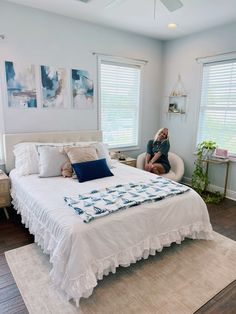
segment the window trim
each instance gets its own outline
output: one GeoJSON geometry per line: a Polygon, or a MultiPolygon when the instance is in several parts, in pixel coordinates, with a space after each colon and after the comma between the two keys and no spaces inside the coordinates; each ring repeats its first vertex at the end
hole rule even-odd
{"type": "Polygon", "coordinates": [[[101,65],[103,61],[105,62],[117,64],[131,65],[136,66],[140,69],[140,82],[139,99],[138,122],[138,129],[137,134],[138,138],[137,141],[137,145],[134,146],[110,147],[112,149],[125,151],[129,151],[136,150],[140,149],[142,124],[142,120],[141,119],[143,107],[142,105],[143,95],[143,86],[144,66],[147,62],[145,61],[127,58],[121,57],[117,57],[105,55],[97,55],[97,88],[98,100],[97,121],[98,129],[101,130],[101,65]]]}
{"type": "MultiPolygon", "coordinates": [[[[236,53],[234,50],[233,52],[225,53],[207,57],[196,58],[196,60],[200,65],[201,63],[201,68],[199,72],[200,78],[199,84],[200,88],[199,87],[198,101],[197,120],[196,132],[195,139],[196,139],[195,150],[194,154],[196,153],[196,149],[199,141],[199,129],[200,121],[201,107],[204,107],[204,111],[208,109],[206,106],[201,106],[202,90],[203,78],[204,70],[204,66],[211,66],[223,63],[227,64],[228,63],[235,62],[236,64],[236,53]]],[[[231,161],[236,162],[236,153],[230,151],[228,157],[231,161]]],[[[217,110],[220,108],[216,107],[215,109],[217,110]]]]}
{"type": "Polygon", "coordinates": [[[227,52],[215,55],[203,57],[200,57],[196,58],[196,61],[199,63],[204,64],[202,65],[206,64],[219,62],[223,62],[232,60],[236,59],[236,51],[230,51],[232,52],[227,52]]]}

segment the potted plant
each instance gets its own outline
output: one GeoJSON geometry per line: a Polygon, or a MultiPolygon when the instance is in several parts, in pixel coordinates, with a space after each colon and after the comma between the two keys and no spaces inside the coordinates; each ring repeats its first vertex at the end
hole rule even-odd
{"type": "Polygon", "coordinates": [[[210,193],[206,191],[207,186],[209,182],[208,179],[208,175],[206,169],[207,163],[203,161],[206,160],[210,158],[214,151],[216,147],[216,142],[208,140],[204,140],[206,141],[203,141],[197,145],[197,158],[194,163],[195,167],[192,176],[192,188],[198,192],[203,198],[207,203],[218,203],[223,198],[221,194],[218,192],[210,193]]]}
{"type": "Polygon", "coordinates": [[[201,159],[209,159],[213,153],[216,148],[216,142],[214,141],[208,140],[204,140],[206,141],[203,141],[197,145],[197,156],[201,159]]]}
{"type": "Polygon", "coordinates": [[[203,192],[204,192],[208,184],[208,176],[206,172],[205,166],[202,161],[202,157],[200,157],[198,156],[194,163],[194,167],[195,165],[192,175],[192,179],[191,184],[193,189],[197,191],[201,196],[203,192]]]}

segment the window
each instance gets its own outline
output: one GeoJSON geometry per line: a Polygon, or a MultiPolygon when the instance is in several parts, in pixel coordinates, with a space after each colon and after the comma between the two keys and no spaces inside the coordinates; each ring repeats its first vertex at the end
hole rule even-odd
{"type": "Polygon", "coordinates": [[[219,62],[207,63],[203,65],[203,74],[201,98],[199,119],[198,136],[198,143],[204,140],[214,140],[220,148],[227,149],[231,155],[236,155],[236,59],[219,62]]]}
{"type": "Polygon", "coordinates": [[[100,127],[103,132],[103,141],[108,144],[112,148],[133,148],[138,146],[139,134],[139,120],[140,98],[140,89],[141,65],[132,63],[115,61],[111,59],[101,59],[99,64],[100,66],[100,127]]]}

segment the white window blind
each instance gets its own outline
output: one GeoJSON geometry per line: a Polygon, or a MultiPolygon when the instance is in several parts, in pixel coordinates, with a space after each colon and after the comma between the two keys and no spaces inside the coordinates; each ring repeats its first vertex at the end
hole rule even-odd
{"type": "Polygon", "coordinates": [[[113,148],[134,147],[138,145],[139,121],[140,91],[140,87],[141,67],[137,65],[116,62],[101,60],[100,65],[100,126],[103,133],[103,141],[113,148]]]}
{"type": "Polygon", "coordinates": [[[214,140],[220,148],[227,149],[231,155],[236,155],[236,59],[230,61],[210,63],[203,65],[203,75],[201,97],[199,122],[198,133],[198,143],[204,140],[214,140]]]}

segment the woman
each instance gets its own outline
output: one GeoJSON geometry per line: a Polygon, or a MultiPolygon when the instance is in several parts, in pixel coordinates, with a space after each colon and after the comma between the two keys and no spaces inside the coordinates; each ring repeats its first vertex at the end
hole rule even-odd
{"type": "Polygon", "coordinates": [[[154,138],[154,140],[150,140],[148,143],[147,148],[147,153],[145,159],[145,170],[159,175],[161,174],[168,173],[170,169],[170,164],[168,158],[168,154],[170,146],[170,145],[168,137],[168,129],[166,128],[161,128],[156,134],[154,138]]]}

